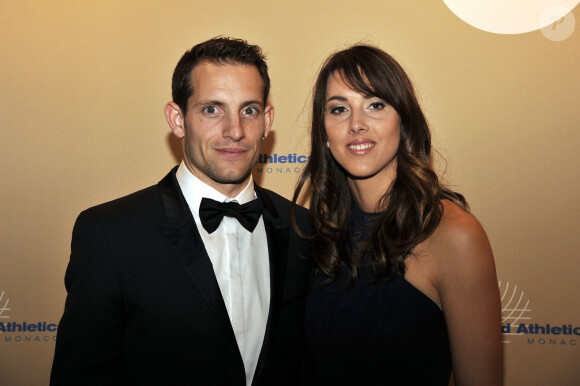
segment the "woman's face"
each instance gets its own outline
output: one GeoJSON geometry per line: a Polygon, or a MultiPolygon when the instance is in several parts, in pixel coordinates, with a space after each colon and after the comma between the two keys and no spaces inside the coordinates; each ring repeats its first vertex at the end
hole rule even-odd
{"type": "Polygon", "coordinates": [[[370,179],[379,184],[384,184],[389,187],[396,175],[396,157],[400,139],[400,118],[394,108],[378,97],[367,97],[353,90],[345,83],[339,73],[334,72],[330,77],[327,84],[326,101],[324,112],[324,123],[331,153],[335,159],[347,172],[350,180],[370,179]]]}

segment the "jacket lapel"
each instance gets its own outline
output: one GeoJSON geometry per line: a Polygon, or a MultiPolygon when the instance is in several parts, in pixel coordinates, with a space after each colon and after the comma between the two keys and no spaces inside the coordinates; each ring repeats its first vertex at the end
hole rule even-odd
{"type": "Polygon", "coordinates": [[[176,166],[158,185],[166,216],[167,222],[160,224],[160,231],[170,242],[173,254],[183,266],[196,288],[215,317],[236,348],[238,348],[234,334],[212,265],[192,215],[175,176],[176,166]]]}
{"type": "MultiPolygon", "coordinates": [[[[178,184],[175,174],[177,166],[158,184],[166,216],[166,223],[159,224],[161,233],[169,240],[174,255],[181,263],[198,291],[234,346],[238,347],[234,334],[212,265],[190,210],[178,184]]],[[[268,319],[262,347],[254,376],[254,381],[258,380],[265,365],[271,349],[270,341],[276,330],[278,324],[279,310],[281,304],[286,275],[286,266],[288,250],[288,243],[289,221],[280,216],[267,192],[256,185],[255,189],[264,206],[263,216],[267,237],[270,268],[270,303],[268,319]]]]}
{"type": "Polygon", "coordinates": [[[267,193],[256,184],[255,188],[258,198],[262,200],[264,207],[263,217],[267,236],[270,268],[270,303],[268,319],[263,343],[256,369],[254,376],[254,382],[258,379],[266,363],[271,347],[270,340],[275,333],[278,324],[279,310],[281,304],[286,274],[286,266],[288,250],[288,242],[289,222],[281,217],[267,193]]]}

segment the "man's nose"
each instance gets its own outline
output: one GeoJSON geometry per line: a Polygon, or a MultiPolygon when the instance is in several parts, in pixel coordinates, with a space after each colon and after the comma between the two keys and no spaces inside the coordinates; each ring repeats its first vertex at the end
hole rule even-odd
{"type": "Polygon", "coordinates": [[[232,114],[227,117],[225,125],[223,129],[223,136],[237,142],[244,138],[244,132],[242,124],[240,117],[236,114],[232,114]]]}

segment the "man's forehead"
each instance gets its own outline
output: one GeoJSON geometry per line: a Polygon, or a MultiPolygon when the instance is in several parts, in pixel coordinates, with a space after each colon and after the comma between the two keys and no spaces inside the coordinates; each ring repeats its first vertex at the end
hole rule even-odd
{"type": "Polygon", "coordinates": [[[198,80],[209,80],[206,75],[210,74],[216,76],[216,75],[225,76],[229,75],[234,76],[240,76],[248,79],[258,79],[260,84],[263,82],[256,66],[249,64],[234,62],[217,62],[204,60],[195,65],[192,70],[191,81],[198,80]]]}
{"type": "Polygon", "coordinates": [[[191,97],[198,98],[208,93],[230,93],[251,95],[254,98],[262,99],[263,89],[263,82],[258,70],[255,66],[240,63],[218,62],[202,61],[196,65],[192,71],[191,81],[192,93],[191,97]]]}
{"type": "Polygon", "coordinates": [[[194,69],[199,66],[203,65],[207,65],[219,67],[252,67],[256,68],[256,66],[251,64],[238,62],[233,60],[215,60],[203,59],[198,62],[193,68],[194,69]]]}

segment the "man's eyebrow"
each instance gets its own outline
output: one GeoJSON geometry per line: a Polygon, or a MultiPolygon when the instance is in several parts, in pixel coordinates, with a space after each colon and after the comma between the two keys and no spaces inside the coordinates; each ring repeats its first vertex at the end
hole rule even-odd
{"type": "MultiPolygon", "coordinates": [[[[226,103],[218,100],[201,100],[196,103],[197,106],[202,105],[213,105],[217,106],[222,107],[226,105],[226,103]]],[[[242,103],[241,102],[241,106],[255,105],[259,105],[261,107],[265,106],[263,102],[259,100],[250,100],[242,103]]]]}
{"type": "Polygon", "coordinates": [[[257,100],[250,100],[243,103],[242,106],[255,105],[259,105],[261,107],[265,106],[263,105],[265,104],[261,101],[257,100]]]}
{"type": "Polygon", "coordinates": [[[197,102],[196,105],[215,105],[221,107],[225,106],[224,105],[224,103],[220,101],[216,100],[203,100],[197,102]]]}

